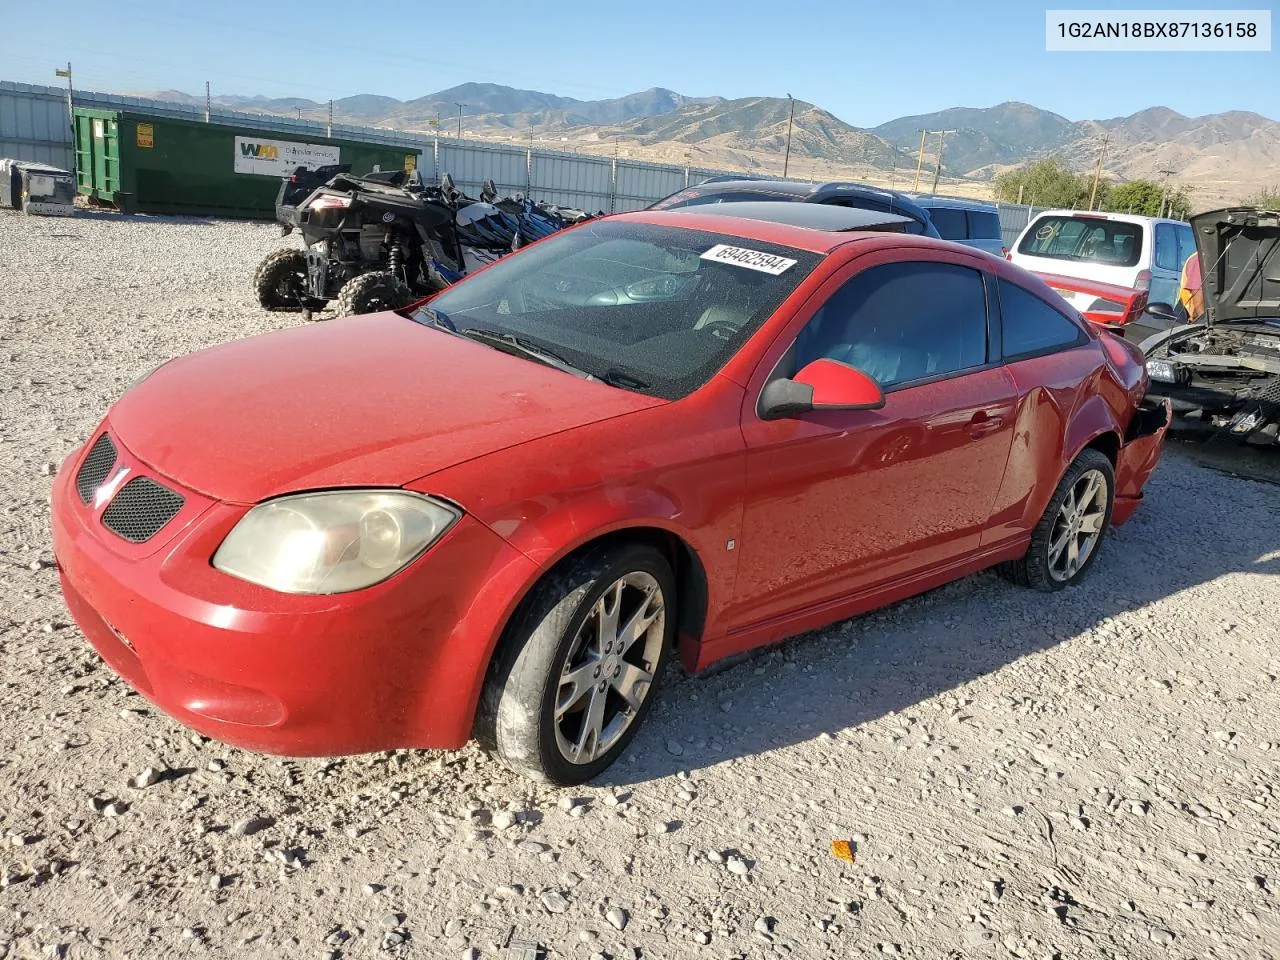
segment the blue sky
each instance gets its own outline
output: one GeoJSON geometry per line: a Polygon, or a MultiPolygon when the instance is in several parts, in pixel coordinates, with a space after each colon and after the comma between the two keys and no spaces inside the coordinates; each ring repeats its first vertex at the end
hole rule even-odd
{"type": "MultiPolygon", "coordinates": [[[[58,0],[56,21],[66,27],[50,30],[47,3],[4,4],[5,35],[11,38],[0,58],[0,79],[54,84],[53,67],[72,61],[77,86],[115,93],[175,89],[201,95],[207,79],[217,93],[307,97],[319,101],[363,92],[408,99],[468,81],[485,81],[597,100],[661,85],[689,95],[792,95],[824,107],[855,126],[871,126],[899,116],[955,106],[987,106],[1015,98],[1078,120],[1126,115],[1152,105],[1166,105],[1190,116],[1239,108],[1280,120],[1280,53],[1046,53],[1044,34],[1045,8],[1070,6],[1010,0],[919,0],[739,2],[507,2],[433,4],[417,0],[303,0],[299,4],[228,0],[198,5],[151,0],[58,0]]],[[[1199,9],[1250,7],[1197,0],[1199,9]]],[[[1159,8],[1128,2],[1115,8],[1159,8]]]]}

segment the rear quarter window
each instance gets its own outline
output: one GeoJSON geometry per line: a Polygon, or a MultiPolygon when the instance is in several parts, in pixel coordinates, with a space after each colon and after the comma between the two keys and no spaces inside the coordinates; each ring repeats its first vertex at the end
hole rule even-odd
{"type": "Polygon", "coordinates": [[[942,239],[957,241],[970,239],[965,211],[963,209],[947,207],[933,207],[928,209],[931,218],[942,239]]]}
{"type": "Polygon", "coordinates": [[[1014,360],[1047,354],[1079,345],[1087,341],[1087,335],[1075,321],[1031,292],[1005,279],[1000,279],[998,283],[1000,296],[1002,353],[1005,360],[1014,360]]]}
{"type": "Polygon", "coordinates": [[[1002,233],[999,217],[996,212],[983,210],[969,210],[968,214],[970,239],[1002,240],[1002,233]]]}

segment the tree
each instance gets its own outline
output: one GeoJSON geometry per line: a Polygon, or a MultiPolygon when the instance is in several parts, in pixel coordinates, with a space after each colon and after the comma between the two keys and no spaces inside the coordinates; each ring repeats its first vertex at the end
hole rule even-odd
{"type": "MultiPolygon", "coordinates": [[[[1092,176],[1073,173],[1055,157],[1031,163],[999,175],[994,183],[996,199],[1006,202],[1019,202],[1021,193],[1021,202],[1046,207],[1081,209],[1088,208],[1092,186],[1092,176]]],[[[1103,179],[1098,187],[1098,201],[1104,200],[1109,190],[1109,182],[1103,179]]]]}
{"type": "Polygon", "coordinates": [[[1164,216],[1184,220],[1190,216],[1190,201],[1184,189],[1177,185],[1163,185],[1152,180],[1136,179],[1115,187],[1109,192],[1102,208],[1113,212],[1134,214],[1153,217],[1164,216]]]}
{"type": "Polygon", "coordinates": [[[1247,202],[1249,205],[1272,210],[1280,210],[1280,186],[1265,188],[1247,202]]]}

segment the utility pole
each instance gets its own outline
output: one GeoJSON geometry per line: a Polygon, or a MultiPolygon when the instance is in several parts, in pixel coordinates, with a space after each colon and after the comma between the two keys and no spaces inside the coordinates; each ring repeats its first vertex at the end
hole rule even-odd
{"type": "Polygon", "coordinates": [[[1162,218],[1166,216],[1166,200],[1168,196],[1169,178],[1176,171],[1168,169],[1162,169],[1158,171],[1163,177],[1161,195],[1161,201],[1158,216],[1162,218]]]}
{"type": "Polygon", "coordinates": [[[69,60],[65,70],[59,69],[55,69],[55,76],[67,79],[67,109],[69,124],[72,132],[73,150],[74,157],[75,135],[73,104],[72,71],[71,63],[69,60]]]}
{"type": "Polygon", "coordinates": [[[333,116],[333,100],[329,98],[328,105],[328,119],[326,131],[326,136],[330,138],[332,137],[333,116]]]}
{"type": "Polygon", "coordinates": [[[792,129],[794,117],[794,110],[795,100],[788,92],[787,96],[790,102],[790,109],[786,142],[786,150],[784,160],[784,168],[783,177],[786,178],[788,171],[792,129]]]}
{"type": "Polygon", "coordinates": [[[918,192],[923,160],[927,131],[922,129],[920,132],[921,136],[920,144],[918,154],[916,174],[912,192],[918,192]]]}
{"type": "Polygon", "coordinates": [[[945,134],[955,132],[955,130],[942,130],[938,131],[939,137],[939,145],[935,167],[935,174],[933,180],[932,193],[936,195],[939,181],[945,134]]]}
{"type": "Polygon", "coordinates": [[[211,107],[211,94],[210,81],[206,80],[205,85],[206,89],[205,106],[205,114],[204,118],[206,123],[210,123],[211,107]]]}
{"type": "Polygon", "coordinates": [[[463,109],[467,104],[454,102],[458,108],[457,131],[457,138],[461,140],[461,125],[463,109]]]}
{"type": "Polygon", "coordinates": [[[1089,206],[1089,211],[1093,210],[1099,187],[1101,173],[1109,140],[1109,136],[1104,136],[1100,153],[1096,166],[1091,192],[1089,206]]]}

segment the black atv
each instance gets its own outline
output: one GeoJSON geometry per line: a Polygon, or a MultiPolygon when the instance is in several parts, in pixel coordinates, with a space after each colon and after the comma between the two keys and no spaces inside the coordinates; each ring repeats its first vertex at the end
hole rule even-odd
{"type": "MultiPolygon", "coordinates": [[[[287,249],[270,254],[260,265],[254,279],[259,302],[268,309],[302,309],[308,317],[334,299],[340,316],[396,308],[450,285],[469,272],[508,253],[528,241],[565,227],[566,220],[545,212],[522,198],[505,198],[502,202],[512,213],[486,200],[473,199],[460,192],[446,173],[439,188],[424,185],[418,172],[397,172],[361,177],[339,172],[285,213],[288,204],[282,202],[282,226],[301,232],[307,250],[287,249]]],[[[486,181],[481,196],[498,198],[492,181],[486,181]]],[[[281,187],[281,201],[287,201],[292,183],[281,187]]]]}

